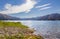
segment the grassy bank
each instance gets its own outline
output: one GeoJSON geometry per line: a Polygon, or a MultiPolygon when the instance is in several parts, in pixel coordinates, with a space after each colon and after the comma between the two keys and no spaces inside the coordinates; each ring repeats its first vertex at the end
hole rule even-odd
{"type": "Polygon", "coordinates": [[[6,22],[0,21],[0,39],[43,39],[43,37],[39,36],[33,34],[34,30],[30,29],[28,29],[30,28],[24,25],[19,22],[6,22]]]}
{"type": "Polygon", "coordinates": [[[17,27],[24,28],[28,28],[28,27],[24,25],[19,22],[6,22],[0,21],[0,27],[17,27]]]}

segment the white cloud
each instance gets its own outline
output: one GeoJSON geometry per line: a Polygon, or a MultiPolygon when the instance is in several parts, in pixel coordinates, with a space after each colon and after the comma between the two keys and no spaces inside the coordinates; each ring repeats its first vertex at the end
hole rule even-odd
{"type": "Polygon", "coordinates": [[[51,8],[50,6],[48,7],[41,8],[38,10],[45,10],[51,8]]]}
{"type": "Polygon", "coordinates": [[[49,4],[45,4],[40,6],[36,6],[35,8],[40,8],[45,7],[51,5],[51,3],[47,3],[49,4]]]}
{"type": "Polygon", "coordinates": [[[46,4],[39,6],[34,7],[37,8],[40,10],[45,10],[51,8],[50,4],[51,6],[51,3],[47,3],[49,4],[46,4]]]}
{"type": "Polygon", "coordinates": [[[12,14],[22,12],[30,12],[33,7],[34,9],[35,4],[37,4],[37,2],[33,0],[26,0],[26,3],[25,3],[21,5],[17,5],[7,4],[9,3],[5,4],[5,8],[2,12],[0,9],[0,13],[5,14],[12,14]]]}

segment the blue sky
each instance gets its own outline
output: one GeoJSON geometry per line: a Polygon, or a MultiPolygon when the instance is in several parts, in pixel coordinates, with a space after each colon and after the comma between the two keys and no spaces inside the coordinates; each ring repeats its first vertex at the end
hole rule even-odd
{"type": "Polygon", "coordinates": [[[49,14],[56,13],[60,13],[60,0],[0,0],[0,13],[5,14],[11,15],[12,16],[22,18],[29,18],[34,17],[43,16],[49,14]]]}

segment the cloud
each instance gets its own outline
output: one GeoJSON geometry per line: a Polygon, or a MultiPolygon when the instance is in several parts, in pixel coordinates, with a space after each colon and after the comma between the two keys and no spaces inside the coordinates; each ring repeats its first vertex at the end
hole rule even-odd
{"type": "Polygon", "coordinates": [[[26,0],[26,3],[25,3],[21,5],[17,5],[7,4],[9,3],[5,4],[4,10],[1,11],[0,9],[0,13],[5,14],[11,14],[23,12],[30,12],[33,7],[34,9],[35,4],[36,4],[38,3],[34,0],[26,0]]]}
{"type": "Polygon", "coordinates": [[[51,6],[51,3],[47,3],[49,4],[46,4],[39,6],[34,7],[37,8],[40,10],[45,10],[51,8],[50,4],[51,6]]]}
{"type": "Polygon", "coordinates": [[[51,5],[51,3],[47,3],[49,4],[45,4],[40,6],[36,6],[35,8],[40,8],[45,7],[51,5]]]}
{"type": "Polygon", "coordinates": [[[48,7],[41,8],[38,10],[45,10],[51,8],[50,6],[48,7]]]}

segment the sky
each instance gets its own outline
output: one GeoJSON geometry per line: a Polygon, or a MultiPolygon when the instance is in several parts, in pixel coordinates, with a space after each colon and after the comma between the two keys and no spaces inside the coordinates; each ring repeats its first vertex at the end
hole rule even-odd
{"type": "Polygon", "coordinates": [[[2,14],[6,14],[14,17],[23,18],[29,18],[42,16],[54,13],[60,13],[60,0],[0,0],[0,13],[2,14]]]}

